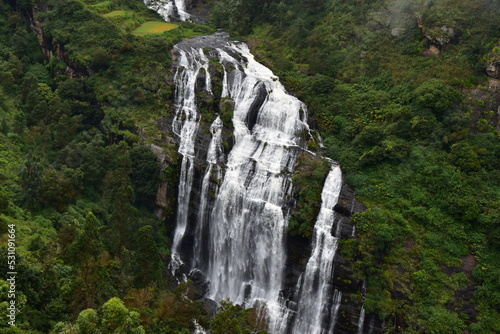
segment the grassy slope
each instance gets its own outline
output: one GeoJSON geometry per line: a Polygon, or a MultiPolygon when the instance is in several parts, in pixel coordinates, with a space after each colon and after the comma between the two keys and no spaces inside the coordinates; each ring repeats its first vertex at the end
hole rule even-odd
{"type": "Polygon", "coordinates": [[[146,22],[142,24],[135,30],[133,32],[134,35],[142,36],[148,34],[157,34],[172,30],[178,27],[176,24],[161,22],[157,22],[149,21],[151,22],[146,22]]]}

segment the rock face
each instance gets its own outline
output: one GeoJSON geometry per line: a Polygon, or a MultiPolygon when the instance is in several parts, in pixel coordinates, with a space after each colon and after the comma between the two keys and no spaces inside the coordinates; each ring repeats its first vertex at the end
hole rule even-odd
{"type": "Polygon", "coordinates": [[[487,65],[486,72],[490,77],[497,79],[500,79],[500,60],[496,60],[487,65]]]}
{"type": "MultiPolygon", "coordinates": [[[[177,183],[172,183],[171,180],[163,180],[158,187],[155,202],[156,205],[155,214],[159,219],[164,219],[172,215],[172,208],[175,207],[177,183]]],[[[149,149],[156,155],[162,171],[168,170],[177,164],[177,155],[175,158],[168,154],[165,149],[157,145],[151,144],[149,149]]],[[[175,145],[171,137],[166,137],[166,147],[175,145]]]]}
{"type": "Polygon", "coordinates": [[[458,44],[459,42],[459,38],[462,34],[462,32],[456,28],[444,26],[438,27],[434,27],[427,28],[423,26],[423,32],[426,39],[429,44],[429,46],[433,46],[441,50],[451,45],[458,44]]]}
{"type": "Polygon", "coordinates": [[[472,121],[472,130],[474,133],[488,131],[489,126],[500,131],[500,79],[489,78],[488,87],[483,87],[468,89],[462,89],[462,93],[466,96],[466,103],[471,112],[470,117],[472,121]]]}
{"type": "Polygon", "coordinates": [[[491,52],[490,51],[486,57],[486,72],[491,78],[496,79],[500,79],[500,44],[494,47],[491,52]]]}
{"type": "Polygon", "coordinates": [[[71,61],[65,52],[63,45],[57,43],[53,43],[53,40],[45,34],[43,29],[42,20],[40,13],[50,10],[48,6],[44,4],[33,4],[27,12],[23,12],[24,16],[35,35],[43,53],[44,57],[48,60],[53,57],[55,57],[66,64],[67,66],[63,73],[59,73],[71,78],[76,77],[81,77],[90,75],[93,71],[89,68],[87,68],[77,63],[71,61]]]}

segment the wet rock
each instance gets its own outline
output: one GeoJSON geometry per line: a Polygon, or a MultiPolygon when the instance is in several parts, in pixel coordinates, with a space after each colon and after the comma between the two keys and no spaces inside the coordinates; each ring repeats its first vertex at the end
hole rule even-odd
{"type": "Polygon", "coordinates": [[[258,114],[260,109],[267,97],[267,92],[266,88],[264,84],[260,83],[254,90],[256,91],[256,97],[252,102],[251,107],[250,105],[249,111],[245,120],[250,131],[252,131],[253,128],[256,123],[258,114]]]}
{"type": "Polygon", "coordinates": [[[207,314],[209,318],[213,318],[216,314],[217,313],[218,303],[212,299],[206,298],[203,299],[203,304],[204,308],[207,312],[207,314]]]}
{"type": "Polygon", "coordinates": [[[198,300],[203,298],[208,291],[209,287],[209,284],[205,275],[199,270],[192,270],[187,276],[191,281],[193,283],[191,287],[190,286],[191,291],[190,291],[193,295],[193,300],[198,300]]]}
{"type": "Polygon", "coordinates": [[[347,217],[351,217],[354,213],[361,212],[366,210],[366,206],[356,199],[355,194],[352,188],[348,184],[344,182],[343,186],[341,191],[339,200],[334,209],[334,210],[342,215],[347,217]]]}

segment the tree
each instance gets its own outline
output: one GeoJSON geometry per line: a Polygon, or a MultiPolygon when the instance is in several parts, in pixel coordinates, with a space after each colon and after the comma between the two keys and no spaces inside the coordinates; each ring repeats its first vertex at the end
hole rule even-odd
{"type": "Polygon", "coordinates": [[[28,153],[26,157],[25,163],[23,168],[20,173],[21,181],[21,185],[23,192],[23,201],[29,209],[34,209],[39,208],[42,190],[42,185],[43,169],[42,165],[36,157],[34,157],[32,153],[28,153]]]}
{"type": "Polygon", "coordinates": [[[250,333],[264,334],[268,333],[259,322],[255,313],[255,309],[250,308],[245,310],[241,305],[232,303],[227,299],[221,301],[218,310],[218,312],[212,320],[211,333],[216,334],[252,334],[250,333]]]}
{"type": "Polygon", "coordinates": [[[109,205],[110,218],[108,222],[108,229],[106,233],[108,244],[108,248],[112,255],[117,255],[121,260],[124,247],[128,246],[132,234],[130,232],[137,216],[137,210],[133,205],[135,198],[134,190],[129,177],[130,171],[130,160],[128,152],[128,148],[124,142],[121,142],[118,148],[120,155],[117,168],[113,171],[109,171],[105,179],[105,186],[104,195],[109,205]]]}
{"type": "Polygon", "coordinates": [[[93,309],[87,309],[82,311],[81,311],[77,318],[76,323],[78,330],[78,334],[101,334],[102,332],[100,329],[100,323],[99,318],[97,312],[93,309]]]}
{"type": "Polygon", "coordinates": [[[130,152],[131,168],[130,177],[136,197],[136,202],[138,205],[142,205],[150,209],[154,208],[156,195],[159,183],[160,183],[160,166],[156,158],[156,155],[145,146],[135,146],[130,152]]]}
{"type": "Polygon", "coordinates": [[[113,289],[110,285],[108,268],[112,263],[110,258],[104,247],[101,231],[98,220],[93,213],[89,212],[86,218],[83,230],[78,235],[68,248],[66,252],[66,258],[68,262],[74,264],[78,270],[77,276],[72,285],[73,297],[72,295],[73,312],[79,312],[83,309],[96,307],[113,293],[113,289]]]}
{"type": "Polygon", "coordinates": [[[135,334],[141,334],[146,333],[140,323],[139,313],[133,311],[129,311],[120,298],[114,297],[104,304],[102,308],[102,317],[101,321],[103,333],[112,333],[135,334]]]}
{"type": "Polygon", "coordinates": [[[445,113],[453,107],[456,103],[460,102],[461,96],[459,92],[451,86],[447,85],[436,79],[429,79],[420,85],[414,92],[414,101],[417,107],[431,110],[436,116],[437,120],[442,120],[445,113]]]}
{"type": "Polygon", "coordinates": [[[137,246],[135,264],[135,285],[138,287],[146,287],[152,282],[156,281],[161,284],[161,281],[163,265],[157,246],[153,238],[153,228],[150,224],[139,228],[137,239],[137,246]]]}

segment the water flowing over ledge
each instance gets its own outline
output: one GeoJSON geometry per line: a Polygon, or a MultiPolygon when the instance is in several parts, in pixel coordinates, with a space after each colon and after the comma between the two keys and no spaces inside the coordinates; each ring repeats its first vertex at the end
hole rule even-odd
{"type": "Polygon", "coordinates": [[[314,226],[313,241],[313,250],[308,262],[306,268],[297,285],[297,308],[294,315],[288,309],[273,328],[275,333],[285,333],[290,332],[294,334],[311,333],[309,334],[332,333],[334,328],[336,316],[339,309],[342,293],[335,289],[331,281],[334,269],[333,262],[337,248],[337,244],[341,224],[337,224],[336,230],[333,231],[336,214],[333,209],[338,202],[342,184],[342,172],[338,166],[333,165],[325,181],[321,196],[321,208],[314,226]],[[290,317],[293,319],[290,324],[290,317]]]}
{"type": "Polygon", "coordinates": [[[175,116],[172,127],[180,139],[179,152],[183,156],[181,170],[177,223],[172,250],[172,270],[176,269],[184,262],[190,263],[194,269],[207,268],[203,271],[210,283],[210,297],[216,300],[229,298],[234,302],[251,306],[260,301],[266,303],[270,319],[276,318],[281,308],[278,302],[286,256],[284,249],[284,238],[286,234],[288,207],[287,200],[291,191],[291,176],[283,171],[293,171],[298,152],[305,147],[303,134],[308,133],[305,106],[301,101],[286,93],[285,89],[269,69],[255,61],[244,43],[229,42],[226,35],[216,34],[181,43],[176,46],[177,58],[175,116]],[[185,258],[180,250],[187,229],[193,178],[193,170],[196,135],[203,117],[196,107],[196,88],[202,76],[202,90],[212,95],[208,57],[202,48],[210,48],[211,59],[217,59],[223,67],[222,94],[217,98],[231,100],[234,105],[232,124],[234,128],[234,147],[227,153],[227,162],[223,165],[220,130],[221,122],[218,116],[211,126],[212,138],[205,158],[207,165],[200,192],[200,209],[194,224],[194,248],[192,258],[185,258]],[[215,170],[215,177],[220,184],[211,198],[208,194],[209,183],[215,170]],[[209,235],[209,243],[203,239],[209,235]]]}
{"type": "MultiPolygon", "coordinates": [[[[333,161],[322,191],[320,212],[316,220],[312,237],[311,255],[301,275],[292,288],[292,294],[284,295],[287,252],[286,246],[289,213],[293,204],[292,177],[299,153],[307,151],[307,142],[311,137],[307,123],[307,109],[303,103],[288,93],[270,69],[255,61],[246,44],[229,40],[225,32],[184,41],[176,45],[173,51],[175,94],[175,116],[172,123],[172,131],[179,137],[179,152],[182,158],[178,198],[177,223],[173,239],[171,269],[174,274],[179,271],[195,273],[208,287],[207,297],[217,301],[228,298],[233,302],[249,307],[257,307],[262,321],[268,323],[269,331],[276,334],[327,334],[334,333],[343,294],[333,283],[337,243],[342,234],[351,237],[353,227],[341,221],[335,210],[340,198],[343,184],[341,170],[333,161]],[[227,145],[228,130],[233,144],[227,145]]],[[[352,211],[354,203],[351,199],[347,211],[352,211]]],[[[358,326],[356,318],[352,326],[358,326]]]]}
{"type": "Polygon", "coordinates": [[[147,7],[155,11],[166,21],[178,20],[185,21],[189,20],[191,16],[186,10],[186,2],[183,0],[143,0],[147,7]]]}

